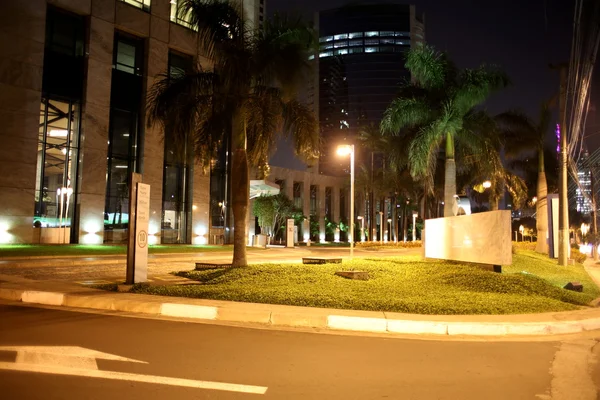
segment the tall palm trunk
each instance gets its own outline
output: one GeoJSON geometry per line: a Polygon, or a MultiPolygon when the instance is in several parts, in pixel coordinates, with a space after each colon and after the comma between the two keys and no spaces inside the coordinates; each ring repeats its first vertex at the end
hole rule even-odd
{"type": "Polygon", "coordinates": [[[538,151],[539,155],[538,157],[539,161],[538,172],[537,193],[536,212],[536,221],[537,237],[536,252],[548,254],[547,234],[548,226],[547,197],[547,184],[544,163],[544,158],[543,149],[538,151]]]}
{"type": "Polygon", "coordinates": [[[444,213],[443,217],[448,217],[453,216],[453,209],[454,195],[456,195],[456,168],[454,156],[454,138],[450,133],[446,133],[446,150],[445,171],[444,194],[444,213]]]}
{"type": "Polygon", "coordinates": [[[233,138],[232,143],[233,151],[231,175],[231,181],[232,187],[236,189],[232,191],[232,207],[234,222],[234,243],[232,266],[239,267],[247,265],[246,249],[247,240],[246,235],[246,228],[248,216],[249,196],[249,174],[246,144],[246,122],[241,110],[234,112],[233,121],[233,138]]]}

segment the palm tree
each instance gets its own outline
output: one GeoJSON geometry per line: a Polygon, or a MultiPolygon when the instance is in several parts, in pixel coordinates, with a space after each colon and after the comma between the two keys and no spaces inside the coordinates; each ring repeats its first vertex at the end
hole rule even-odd
{"type": "Polygon", "coordinates": [[[406,68],[411,72],[413,81],[404,85],[401,89],[398,98],[393,101],[384,114],[381,124],[382,130],[388,134],[399,134],[402,129],[412,127],[419,128],[410,146],[409,155],[411,173],[414,178],[424,178],[428,188],[432,188],[437,156],[441,146],[445,141],[444,216],[451,216],[453,199],[456,192],[456,165],[455,160],[456,146],[469,146],[473,148],[480,143],[465,126],[465,122],[473,112],[473,108],[484,102],[492,92],[508,85],[508,79],[504,73],[495,68],[483,65],[475,69],[458,70],[448,59],[446,55],[437,51],[432,47],[424,45],[411,49],[407,56],[406,68]]]}
{"type": "Polygon", "coordinates": [[[378,126],[372,123],[361,127],[359,131],[358,139],[366,149],[370,151],[370,167],[369,169],[371,185],[368,200],[369,205],[368,210],[369,216],[368,221],[369,236],[373,242],[374,237],[372,237],[373,231],[376,227],[375,208],[375,194],[373,185],[376,179],[375,164],[375,153],[382,152],[385,147],[384,143],[384,139],[378,126]]]}
{"type": "Polygon", "coordinates": [[[504,146],[507,157],[514,158],[526,152],[535,151],[537,159],[536,226],[538,234],[538,240],[536,246],[536,251],[542,253],[548,253],[548,245],[546,239],[548,227],[547,202],[547,197],[548,187],[546,178],[545,157],[544,158],[545,148],[544,142],[546,136],[550,129],[551,114],[550,110],[551,100],[542,104],[540,112],[539,121],[536,123],[522,112],[518,111],[511,111],[500,114],[496,118],[504,134],[505,140],[504,146]]]}
{"type": "Polygon", "coordinates": [[[161,75],[150,90],[148,102],[148,121],[150,125],[158,123],[163,127],[166,139],[178,144],[192,142],[197,159],[207,162],[226,135],[230,135],[232,145],[231,192],[234,223],[234,246],[232,266],[246,266],[246,228],[249,203],[249,166],[256,166],[272,149],[279,131],[290,136],[298,153],[308,158],[314,156],[318,147],[317,121],[310,109],[295,100],[296,89],[303,83],[304,73],[309,66],[308,59],[309,51],[314,44],[314,33],[299,20],[276,17],[266,22],[262,30],[250,29],[244,19],[243,12],[234,2],[215,0],[183,0],[178,2],[178,14],[182,17],[189,15],[190,24],[196,31],[199,53],[213,62],[211,69],[197,68],[176,76],[161,75]]]}

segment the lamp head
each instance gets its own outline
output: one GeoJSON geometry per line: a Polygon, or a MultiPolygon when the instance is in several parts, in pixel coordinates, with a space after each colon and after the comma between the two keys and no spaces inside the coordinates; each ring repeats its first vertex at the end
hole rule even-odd
{"type": "Polygon", "coordinates": [[[336,153],[340,156],[345,156],[350,155],[353,151],[352,146],[350,145],[339,145],[337,148],[336,153]]]}
{"type": "Polygon", "coordinates": [[[488,180],[487,180],[482,183],[483,188],[487,189],[491,187],[491,182],[488,180]]]}

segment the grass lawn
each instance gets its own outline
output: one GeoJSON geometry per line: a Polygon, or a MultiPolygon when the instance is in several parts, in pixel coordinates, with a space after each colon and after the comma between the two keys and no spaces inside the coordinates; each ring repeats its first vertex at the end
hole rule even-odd
{"type": "Polygon", "coordinates": [[[423,261],[416,257],[408,257],[356,259],[352,262],[344,262],[343,269],[348,270],[354,269],[368,271],[371,277],[370,281],[355,281],[334,276],[334,272],[340,269],[340,265],[265,264],[226,270],[192,271],[180,272],[178,275],[201,281],[203,285],[175,286],[159,286],[135,285],[132,292],[140,293],[248,302],[349,309],[387,311],[426,314],[511,314],[574,310],[587,305],[594,299],[600,296],[600,291],[591,280],[581,265],[560,267],[552,260],[528,250],[520,250],[513,258],[513,265],[503,267],[504,273],[499,274],[456,263],[433,261],[423,261]],[[561,289],[568,281],[580,281],[584,286],[584,294],[561,289]]]}
{"type": "MultiPolygon", "coordinates": [[[[12,245],[0,245],[0,257],[20,257],[43,256],[81,256],[88,255],[92,256],[103,255],[115,255],[126,254],[127,249],[127,245],[21,245],[12,245]]],[[[153,254],[162,253],[193,253],[217,251],[230,251],[234,248],[229,245],[149,245],[149,253],[153,254]]]]}

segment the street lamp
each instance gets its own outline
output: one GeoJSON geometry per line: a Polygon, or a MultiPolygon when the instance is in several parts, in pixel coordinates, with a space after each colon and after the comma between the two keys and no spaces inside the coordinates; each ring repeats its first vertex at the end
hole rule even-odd
{"type": "Polygon", "coordinates": [[[351,174],[350,181],[351,179],[350,200],[350,258],[353,259],[354,243],[354,160],[355,156],[354,149],[354,145],[339,145],[337,148],[337,154],[340,156],[345,156],[350,155],[350,164],[351,174]]]}
{"type": "Polygon", "coordinates": [[[483,182],[482,185],[484,189],[487,189],[491,187],[491,181],[487,180],[483,182]]]}

